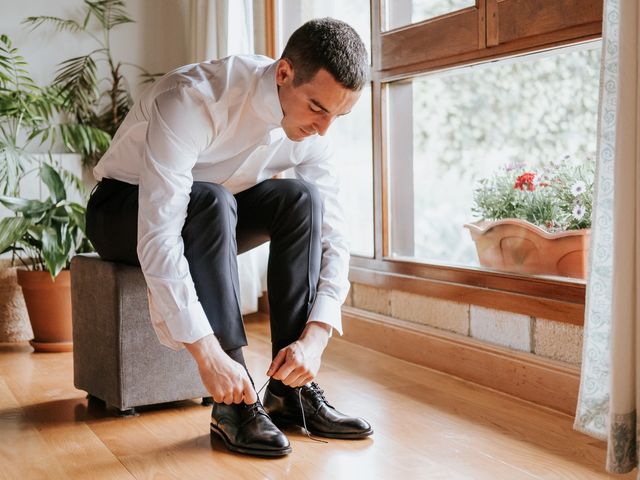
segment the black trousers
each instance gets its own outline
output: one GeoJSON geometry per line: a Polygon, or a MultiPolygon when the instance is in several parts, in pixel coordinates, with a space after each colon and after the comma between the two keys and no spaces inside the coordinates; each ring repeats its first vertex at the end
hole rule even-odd
{"type": "MultiPolygon", "coordinates": [[[[298,339],[304,328],[316,295],[321,259],[321,229],[322,203],[315,185],[296,179],[269,179],[235,195],[218,184],[203,182],[193,182],[186,218],[182,232],[184,251],[197,294],[214,332],[224,350],[229,350],[248,345],[240,310],[237,256],[271,239],[268,266],[268,289],[272,343],[274,355],[282,348],[298,339]]],[[[103,179],[92,193],[87,206],[86,220],[87,234],[100,256],[106,260],[139,265],[137,253],[138,186],[111,179],[103,179]]]]}

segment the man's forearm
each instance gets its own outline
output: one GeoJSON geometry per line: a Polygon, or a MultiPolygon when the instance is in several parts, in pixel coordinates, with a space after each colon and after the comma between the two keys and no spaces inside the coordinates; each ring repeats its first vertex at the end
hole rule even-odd
{"type": "Polygon", "coordinates": [[[331,326],[325,323],[316,321],[312,321],[307,323],[299,339],[305,346],[316,349],[321,353],[327,346],[331,331],[331,326]]]}
{"type": "Polygon", "coordinates": [[[203,365],[213,363],[222,355],[226,355],[217,338],[212,333],[203,337],[197,341],[192,343],[184,343],[185,347],[191,354],[199,365],[203,365]]]}

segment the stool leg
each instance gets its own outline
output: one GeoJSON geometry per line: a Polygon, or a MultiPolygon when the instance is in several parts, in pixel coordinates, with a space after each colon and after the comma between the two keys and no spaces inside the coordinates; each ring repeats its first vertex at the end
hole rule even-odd
{"type": "Polygon", "coordinates": [[[138,416],[138,414],[135,409],[136,408],[130,408],[128,409],[117,409],[117,415],[120,417],[131,417],[138,416]]]}
{"type": "Polygon", "coordinates": [[[214,402],[212,397],[203,397],[201,402],[202,406],[212,406],[214,402]]]}
{"type": "Polygon", "coordinates": [[[103,403],[105,402],[101,399],[89,393],[86,396],[87,401],[88,399],[88,403],[96,402],[97,403],[103,403]]]}

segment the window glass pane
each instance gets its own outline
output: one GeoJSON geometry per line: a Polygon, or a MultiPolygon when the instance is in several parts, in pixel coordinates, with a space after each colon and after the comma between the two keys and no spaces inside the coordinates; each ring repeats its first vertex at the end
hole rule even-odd
{"type": "MultiPolygon", "coordinates": [[[[371,89],[368,85],[363,91],[360,99],[350,114],[336,119],[329,129],[327,135],[331,139],[340,169],[339,173],[342,185],[341,194],[341,203],[344,208],[352,254],[372,257],[374,253],[372,133],[371,89]]],[[[328,16],[342,20],[350,24],[360,34],[370,54],[370,13],[369,0],[356,0],[347,2],[334,0],[282,0],[280,6],[280,52],[292,32],[306,21],[315,18],[328,16]]]]}
{"type": "Polygon", "coordinates": [[[393,29],[430,19],[442,15],[460,10],[468,7],[472,7],[476,5],[476,0],[387,0],[386,9],[387,17],[386,21],[387,29],[393,29]]]}
{"type": "MultiPolygon", "coordinates": [[[[428,262],[479,266],[478,251],[465,224],[480,219],[473,211],[474,191],[483,177],[489,182],[500,174],[511,175],[513,182],[497,198],[500,203],[514,192],[523,195],[530,193],[524,176],[519,183],[514,178],[527,172],[536,174],[534,186],[541,192],[556,192],[543,182],[543,175],[550,179],[565,168],[577,175],[587,175],[593,166],[596,143],[597,111],[599,91],[600,42],[429,75],[391,84],[389,89],[390,165],[390,203],[391,254],[398,257],[412,257],[428,262]]],[[[557,209],[552,212],[559,222],[543,227],[549,231],[558,230],[562,221],[573,221],[571,213],[563,216],[557,209]]],[[[583,197],[569,195],[567,202],[583,197]]],[[[570,188],[581,179],[574,177],[570,188]]]]}

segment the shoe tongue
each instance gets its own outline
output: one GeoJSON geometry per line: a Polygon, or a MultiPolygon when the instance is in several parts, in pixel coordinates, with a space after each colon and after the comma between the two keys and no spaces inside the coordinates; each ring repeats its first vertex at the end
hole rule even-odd
{"type": "Polygon", "coordinates": [[[260,401],[259,401],[252,404],[248,404],[244,403],[241,405],[243,406],[245,411],[250,414],[252,415],[256,415],[260,413],[265,413],[264,408],[261,403],[260,401]]]}
{"type": "Polygon", "coordinates": [[[239,416],[241,420],[241,424],[243,425],[257,417],[261,414],[266,415],[266,413],[264,409],[260,403],[258,402],[252,404],[240,404],[239,412],[239,416]]]}

